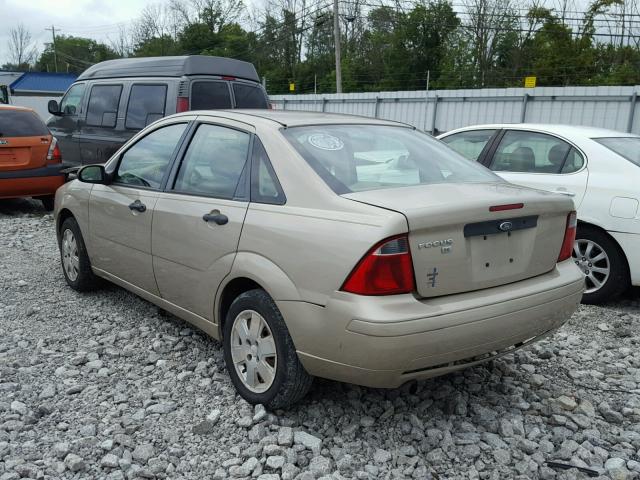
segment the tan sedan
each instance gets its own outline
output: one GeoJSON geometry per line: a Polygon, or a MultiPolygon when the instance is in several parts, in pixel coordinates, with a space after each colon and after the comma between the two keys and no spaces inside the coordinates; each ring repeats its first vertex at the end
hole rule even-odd
{"type": "Polygon", "coordinates": [[[85,291],[98,285],[98,277],[114,282],[197,326],[223,343],[226,362],[233,383],[246,400],[275,408],[296,402],[306,394],[314,375],[374,387],[397,387],[408,381],[435,376],[491,359],[538,339],[562,325],[578,306],[584,286],[583,276],[570,257],[577,223],[570,198],[512,185],[430,137],[402,124],[355,117],[295,112],[257,111],[207,111],[173,115],[150,125],[124,145],[105,166],[84,166],[76,179],[58,190],[54,207],[64,275],[70,287],[85,291]]]}

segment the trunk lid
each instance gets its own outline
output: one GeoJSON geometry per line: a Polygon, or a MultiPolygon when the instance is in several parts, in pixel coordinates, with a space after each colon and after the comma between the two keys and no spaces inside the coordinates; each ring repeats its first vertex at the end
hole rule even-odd
{"type": "Polygon", "coordinates": [[[51,141],[51,136],[36,136],[34,137],[14,137],[8,138],[4,137],[0,137],[0,171],[4,171],[30,169],[39,168],[45,166],[48,151],[51,141]]]}
{"type": "Polygon", "coordinates": [[[451,183],[366,191],[343,194],[345,198],[399,212],[406,217],[409,229],[409,240],[418,294],[422,297],[432,297],[482,289],[514,282],[545,273],[554,268],[563,242],[567,215],[574,207],[570,198],[504,183],[460,184],[451,183]],[[522,203],[521,208],[490,212],[490,207],[522,203]]]}

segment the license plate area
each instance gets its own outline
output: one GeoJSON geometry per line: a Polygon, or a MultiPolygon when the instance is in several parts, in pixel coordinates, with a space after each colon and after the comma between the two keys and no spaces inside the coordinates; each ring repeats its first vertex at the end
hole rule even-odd
{"type": "Polygon", "coordinates": [[[538,216],[536,215],[508,219],[494,220],[472,223],[464,226],[464,237],[482,236],[501,233],[508,233],[520,230],[534,228],[537,226],[538,216]]]}

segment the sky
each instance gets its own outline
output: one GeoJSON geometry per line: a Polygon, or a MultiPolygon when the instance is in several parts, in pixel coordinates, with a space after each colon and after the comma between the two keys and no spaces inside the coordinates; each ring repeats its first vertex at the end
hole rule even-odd
{"type": "Polygon", "coordinates": [[[0,65],[9,61],[9,28],[19,23],[23,23],[30,32],[39,52],[43,51],[45,42],[51,42],[52,32],[44,29],[55,25],[57,34],[61,34],[88,37],[108,42],[109,38],[116,41],[120,25],[129,25],[133,19],[137,18],[142,9],[149,4],[158,3],[158,0],[0,0],[0,65]]]}
{"type": "MultiPolygon", "coordinates": [[[[148,4],[163,3],[163,0],[0,0],[0,65],[10,61],[9,48],[9,31],[12,26],[23,23],[30,32],[39,52],[43,51],[46,42],[51,42],[52,32],[45,29],[55,25],[56,33],[91,38],[108,44],[112,41],[116,41],[119,35],[119,29],[123,26],[128,27],[148,4]]],[[[570,0],[574,7],[583,11],[590,0],[570,0]]],[[[549,6],[558,5],[562,0],[542,0],[549,6]]],[[[257,3],[251,0],[245,0],[246,4],[257,3]]]]}

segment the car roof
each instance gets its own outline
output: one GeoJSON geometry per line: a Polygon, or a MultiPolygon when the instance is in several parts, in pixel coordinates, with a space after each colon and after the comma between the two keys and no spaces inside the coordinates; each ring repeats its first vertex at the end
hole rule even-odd
{"type": "Polygon", "coordinates": [[[234,109],[232,110],[214,110],[190,111],[179,114],[173,116],[193,115],[212,116],[212,117],[221,116],[246,123],[265,122],[274,123],[280,126],[288,127],[331,124],[363,124],[382,125],[401,126],[411,128],[415,128],[410,125],[398,122],[388,120],[374,119],[369,117],[331,113],[296,111],[289,111],[265,109],[234,109]]]}
{"type": "Polygon", "coordinates": [[[14,105],[0,105],[0,110],[24,111],[36,112],[31,108],[14,105]]]}
{"type": "Polygon", "coordinates": [[[130,77],[181,77],[185,75],[214,75],[227,76],[250,80],[257,82],[260,80],[253,64],[244,61],[222,57],[199,55],[189,56],[146,57],[119,59],[104,61],[90,67],[79,76],[77,81],[92,79],[130,77]]]}
{"type": "Polygon", "coordinates": [[[442,138],[454,132],[474,130],[495,129],[529,130],[554,134],[568,138],[590,138],[613,137],[638,137],[638,135],[631,133],[621,132],[609,129],[588,126],[557,124],[525,123],[504,123],[500,124],[487,124],[470,126],[457,129],[442,134],[442,138]]]}

